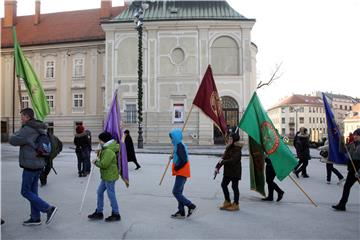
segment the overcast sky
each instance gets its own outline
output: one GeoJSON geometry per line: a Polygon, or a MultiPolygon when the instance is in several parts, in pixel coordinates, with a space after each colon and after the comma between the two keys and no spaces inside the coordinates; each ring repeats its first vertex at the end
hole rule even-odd
{"type": "MultiPolygon", "coordinates": [[[[267,108],[276,103],[280,99],[293,93],[302,94],[310,93],[314,91],[328,91],[360,98],[360,0],[228,0],[231,6],[247,18],[255,18],[256,22],[252,31],[252,41],[258,46],[257,63],[257,81],[268,81],[277,64],[283,63],[280,70],[281,77],[268,87],[257,90],[263,105],[267,108]]],[[[41,0],[41,12],[43,13],[100,7],[100,0],[41,0]]],[[[18,15],[29,15],[34,14],[34,0],[17,0],[18,15]]],[[[123,5],[123,0],[113,0],[113,6],[123,5]]],[[[4,13],[2,0],[0,11],[3,18],[4,13]]]]}

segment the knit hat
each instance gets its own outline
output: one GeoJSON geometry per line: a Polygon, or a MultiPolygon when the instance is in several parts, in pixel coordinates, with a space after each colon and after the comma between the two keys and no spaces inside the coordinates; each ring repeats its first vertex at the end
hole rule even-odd
{"type": "Polygon", "coordinates": [[[230,134],[230,136],[233,140],[233,142],[236,142],[240,140],[240,136],[239,136],[238,132],[234,132],[230,134]]]}
{"type": "Polygon", "coordinates": [[[76,128],[76,133],[79,134],[83,133],[84,131],[84,127],[82,125],[78,125],[76,128]]]}
{"type": "Polygon", "coordinates": [[[98,137],[99,139],[105,143],[111,140],[112,139],[113,139],[112,135],[108,132],[105,131],[105,132],[100,133],[98,137]]]}
{"type": "Polygon", "coordinates": [[[360,136],[360,128],[356,129],[353,133],[355,135],[360,136]]]}

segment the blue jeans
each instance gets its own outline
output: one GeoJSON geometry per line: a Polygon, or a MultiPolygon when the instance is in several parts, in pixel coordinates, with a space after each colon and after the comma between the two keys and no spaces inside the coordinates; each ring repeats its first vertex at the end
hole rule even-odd
{"type": "Polygon", "coordinates": [[[193,205],[192,202],[183,196],[183,192],[184,186],[186,182],[186,177],[180,176],[176,176],[174,186],[172,192],[178,202],[178,209],[179,211],[184,212],[185,211],[184,206],[189,206],[193,205]]]}
{"type": "Polygon", "coordinates": [[[104,202],[104,192],[106,189],[108,197],[109,198],[112,209],[112,213],[119,214],[119,210],[115,192],[115,181],[107,181],[101,180],[100,184],[97,191],[97,208],[96,212],[103,212],[104,202]]]}
{"type": "Polygon", "coordinates": [[[39,176],[41,172],[41,170],[37,171],[31,171],[24,169],[23,172],[22,176],[22,180],[21,195],[25,198],[30,202],[31,210],[31,219],[36,220],[40,220],[40,212],[47,212],[50,208],[51,207],[48,203],[41,199],[38,195],[38,186],[39,176]]]}

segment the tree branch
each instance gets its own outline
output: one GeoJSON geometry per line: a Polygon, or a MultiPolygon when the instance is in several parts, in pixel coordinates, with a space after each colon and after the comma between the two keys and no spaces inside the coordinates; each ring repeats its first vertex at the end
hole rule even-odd
{"type": "Polygon", "coordinates": [[[257,89],[259,89],[264,86],[268,86],[274,81],[278,79],[282,76],[283,73],[279,74],[278,73],[281,67],[282,63],[278,64],[277,63],[275,70],[272,75],[269,81],[264,83],[261,80],[259,83],[257,87],[257,89]]]}

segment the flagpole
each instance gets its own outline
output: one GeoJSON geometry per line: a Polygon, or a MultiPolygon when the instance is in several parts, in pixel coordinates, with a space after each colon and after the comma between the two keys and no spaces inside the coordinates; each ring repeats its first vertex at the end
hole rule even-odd
{"type": "Polygon", "coordinates": [[[13,110],[12,108],[13,112],[13,116],[12,123],[13,121],[12,127],[12,131],[14,134],[15,130],[15,82],[16,84],[15,75],[15,52],[14,50],[14,55],[13,70],[13,110]]]}
{"type": "MultiPolygon", "coordinates": [[[[169,167],[172,157],[170,156],[169,155],[169,159],[164,172],[162,176],[160,181],[159,185],[160,187],[162,183],[166,173],[169,167]]],[[[182,128],[182,132],[183,132],[186,126],[188,121],[194,105],[192,104],[187,117],[184,124],[182,128]]],[[[173,153],[172,154],[173,156],[173,153]]]]}
{"type": "Polygon", "coordinates": [[[295,180],[290,174],[289,176],[290,178],[295,184],[304,194],[310,201],[315,207],[319,207],[318,206],[310,197],[302,188],[295,180]]]}

